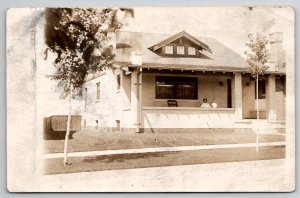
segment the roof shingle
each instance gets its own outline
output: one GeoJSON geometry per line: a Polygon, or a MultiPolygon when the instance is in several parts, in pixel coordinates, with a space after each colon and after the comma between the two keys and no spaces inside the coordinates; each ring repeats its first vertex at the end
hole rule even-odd
{"type": "Polygon", "coordinates": [[[184,68],[187,67],[195,69],[200,68],[198,69],[204,68],[213,70],[224,69],[228,68],[230,70],[240,69],[245,70],[248,66],[246,60],[241,56],[215,39],[207,37],[194,37],[204,43],[211,49],[212,53],[205,51],[200,52],[210,57],[211,59],[192,58],[186,57],[166,57],[160,56],[154,53],[150,50],[148,48],[162,41],[167,39],[174,35],[162,34],[147,33],[137,32],[130,32],[118,31],[116,35],[116,42],[117,46],[126,44],[127,48],[116,48],[116,62],[126,63],[131,64],[131,52],[138,52],[142,54],[142,61],[144,66],[151,67],[156,67],[160,66],[169,67],[180,67],[184,68]]]}

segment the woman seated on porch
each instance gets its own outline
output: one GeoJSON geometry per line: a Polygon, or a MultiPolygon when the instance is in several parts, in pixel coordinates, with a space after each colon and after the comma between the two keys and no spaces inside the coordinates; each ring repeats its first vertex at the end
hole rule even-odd
{"type": "Polygon", "coordinates": [[[200,107],[201,108],[211,108],[211,107],[209,103],[207,103],[207,99],[205,98],[204,97],[203,102],[200,107]]]}

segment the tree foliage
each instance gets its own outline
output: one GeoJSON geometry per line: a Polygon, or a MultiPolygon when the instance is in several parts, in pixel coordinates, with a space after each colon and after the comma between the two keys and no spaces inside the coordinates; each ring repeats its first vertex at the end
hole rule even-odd
{"type": "Polygon", "coordinates": [[[129,14],[133,17],[133,10],[129,9],[118,9],[108,8],[104,9],[58,8],[50,8],[45,11],[46,20],[45,33],[47,47],[46,56],[49,49],[57,55],[54,61],[54,65],[56,68],[56,72],[49,76],[53,79],[59,81],[59,85],[62,85],[64,89],[63,93],[64,97],[69,96],[69,111],[68,115],[64,149],[64,165],[68,165],[67,151],[71,125],[72,100],[72,96],[81,91],[81,88],[87,74],[91,73],[95,73],[102,70],[107,67],[112,66],[112,60],[114,56],[112,51],[111,40],[109,34],[114,32],[122,26],[122,21],[118,20],[118,12],[120,11],[125,12],[125,16],[129,14]]]}
{"type": "Polygon", "coordinates": [[[111,44],[111,39],[109,35],[122,27],[123,23],[118,17],[118,12],[123,12],[125,17],[132,16],[133,18],[133,9],[116,9],[112,8],[98,9],[91,8],[87,9],[77,8],[48,8],[45,12],[46,19],[45,32],[46,43],[48,47],[47,49],[58,55],[54,61],[54,65],[57,69],[55,74],[49,76],[53,79],[58,80],[64,87],[64,92],[68,93],[71,83],[74,90],[80,90],[85,78],[88,73],[94,73],[102,70],[107,67],[111,66],[113,57],[114,57],[111,44]]]}
{"type": "Polygon", "coordinates": [[[268,60],[269,52],[267,48],[268,41],[265,36],[259,33],[255,34],[257,35],[249,34],[248,37],[249,41],[246,44],[247,50],[244,52],[247,57],[247,61],[249,65],[249,69],[252,75],[255,77],[264,73],[268,68],[266,64],[268,60]]]}

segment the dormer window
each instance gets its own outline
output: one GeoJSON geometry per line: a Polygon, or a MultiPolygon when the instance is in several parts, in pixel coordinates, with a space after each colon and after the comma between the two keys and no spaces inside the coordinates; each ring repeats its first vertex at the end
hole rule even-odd
{"type": "Polygon", "coordinates": [[[188,55],[196,55],[196,51],[194,47],[188,47],[188,55]]]}
{"type": "Polygon", "coordinates": [[[186,54],[184,52],[184,46],[177,46],[177,54],[182,55],[186,54]]]}
{"type": "Polygon", "coordinates": [[[209,47],[209,46],[197,39],[197,38],[190,35],[184,31],[181,32],[170,37],[150,47],[148,47],[148,49],[157,55],[162,57],[183,58],[196,58],[207,59],[211,59],[210,57],[205,54],[201,53],[205,51],[211,53],[212,53],[212,51],[209,47]]]}
{"type": "Polygon", "coordinates": [[[165,46],[165,53],[168,54],[173,54],[173,46],[165,46]]]}

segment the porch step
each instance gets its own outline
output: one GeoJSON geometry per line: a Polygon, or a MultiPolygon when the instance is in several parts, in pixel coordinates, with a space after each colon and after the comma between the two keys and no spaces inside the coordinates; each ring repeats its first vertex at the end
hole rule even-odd
{"type": "Polygon", "coordinates": [[[285,121],[270,121],[266,120],[247,119],[245,120],[236,121],[235,124],[235,131],[239,131],[241,132],[247,130],[245,129],[251,130],[255,130],[259,129],[259,133],[263,133],[266,134],[270,133],[285,134],[285,121]]]}
{"type": "MultiPolygon", "coordinates": [[[[256,110],[252,110],[247,118],[248,119],[257,119],[257,111],[256,110]]],[[[259,118],[262,119],[266,119],[266,111],[264,110],[259,110],[259,118]]]]}
{"type": "Polygon", "coordinates": [[[244,129],[245,128],[252,128],[252,121],[250,120],[238,120],[240,121],[236,121],[235,124],[235,128],[238,128],[236,129],[240,128],[244,129]]]}

